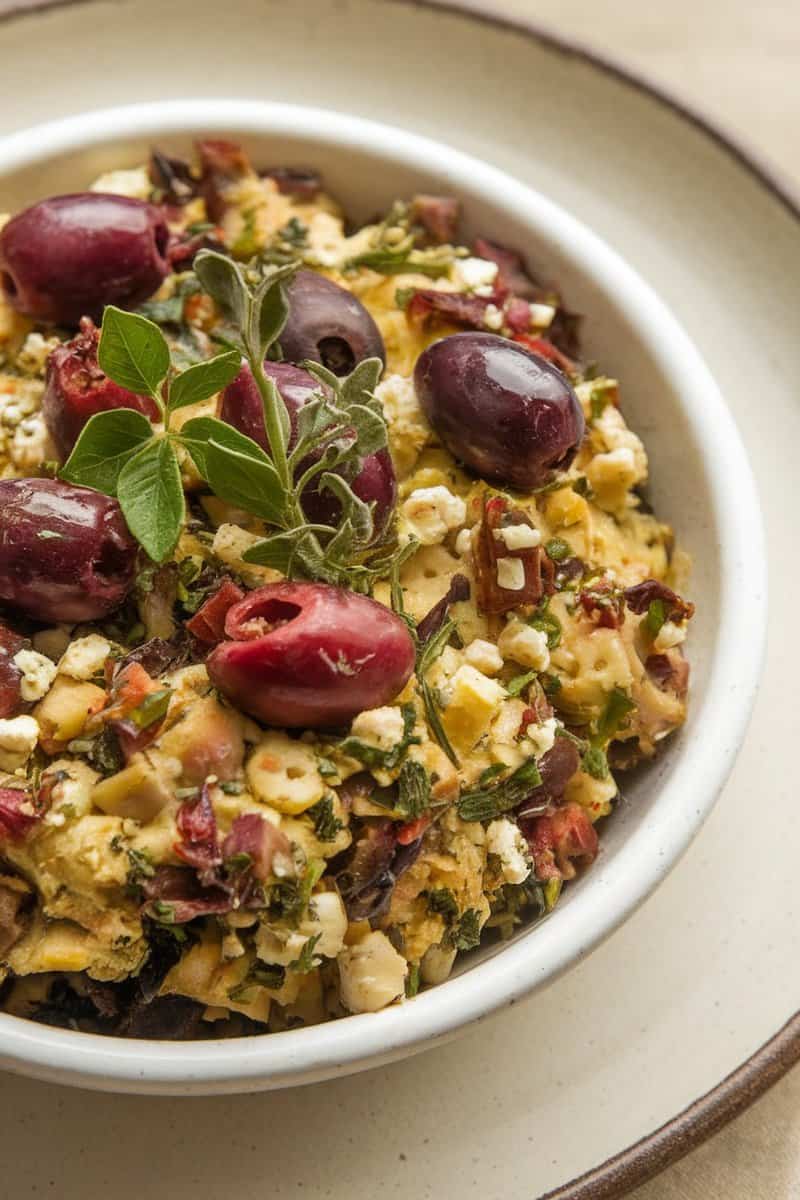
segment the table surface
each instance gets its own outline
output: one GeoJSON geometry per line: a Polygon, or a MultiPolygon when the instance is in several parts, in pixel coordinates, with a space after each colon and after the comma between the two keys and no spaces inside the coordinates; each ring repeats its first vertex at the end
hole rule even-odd
{"type": "MultiPolygon", "coordinates": [[[[800,83],[796,69],[800,47],[800,6],[796,0],[767,0],[759,6],[744,0],[674,0],[668,5],[640,4],[633,0],[561,0],[557,6],[538,0],[484,0],[473,7],[533,20],[630,65],[707,114],[751,147],[800,192],[800,139],[796,136],[800,114],[800,83]]],[[[800,1196],[800,1071],[798,1067],[744,1115],[695,1152],[634,1193],[631,1200],[707,1200],[712,1196],[730,1200],[779,1200],[800,1196]]]]}
{"type": "MultiPolygon", "coordinates": [[[[800,190],[800,141],[796,133],[800,111],[800,88],[796,66],[800,49],[800,6],[796,0],[766,0],[755,6],[747,0],[672,0],[670,5],[645,5],[632,0],[561,0],[557,7],[542,0],[471,0],[475,8],[531,19],[628,64],[704,111],[754,149],[800,190]]],[[[800,1072],[798,1068],[744,1115],[715,1138],[634,1194],[634,1200],[705,1200],[710,1196],[723,1196],[728,1200],[777,1200],[800,1195],[800,1072]]],[[[19,7],[26,0],[0,0],[0,8],[19,7]]]]}

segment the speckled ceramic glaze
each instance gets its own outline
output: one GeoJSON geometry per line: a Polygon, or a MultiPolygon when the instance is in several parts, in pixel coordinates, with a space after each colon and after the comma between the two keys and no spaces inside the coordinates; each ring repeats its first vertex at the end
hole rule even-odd
{"type": "MultiPolygon", "coordinates": [[[[26,98],[1,114],[7,131],[54,115],[155,94],[294,99],[401,124],[468,151],[534,186],[597,231],[656,288],[699,346],[743,430],[765,502],[776,571],[768,668],[754,725],[721,803],[692,849],[652,899],[607,944],[546,989],[451,1045],[379,1071],[266,1097],[193,1101],[84,1098],[79,1105],[30,1081],[8,1078],[0,1097],[18,1191],[51,1169],[66,1192],[111,1177],[124,1200],[158,1182],[166,1159],[176,1197],[236,1187],[245,1200],[261,1194],[267,1172],[278,1195],[371,1197],[377,1177],[428,1196],[459,1194],[529,1200],[591,1168],[672,1117],[751,1053],[793,1010],[800,981],[797,924],[784,897],[793,895],[797,821],[788,754],[796,724],[794,610],[797,566],[788,554],[797,514],[789,493],[800,423],[796,395],[800,351],[790,317],[800,257],[796,218],[741,159],[684,117],[619,77],[531,35],[467,16],[381,0],[321,0],[295,7],[241,0],[219,56],[219,15],[211,5],[133,0],[123,5],[82,4],[9,24],[0,31],[9,94],[26,98]],[[102,75],[74,70],[89,43],[107,66],[102,75]],[[47,46],[48,84],[32,91],[27,82],[40,68],[47,46]],[[59,1139],[42,1146],[41,1120],[59,1126],[59,1139]],[[64,1150],[85,1143],[86,1121],[94,1131],[87,1158],[64,1150]],[[184,52],[187,26],[192,25],[193,61],[184,52]],[[764,811],[775,836],[764,844],[764,811]]],[[[694,635],[697,689],[689,727],[660,772],[632,790],[609,831],[603,860],[551,921],[417,1003],[430,1006],[411,1037],[430,1041],[468,1014],[462,996],[471,994],[474,1012],[526,990],[541,963],[588,949],[611,903],[619,916],[631,879],[656,856],[660,873],[699,822],[714,778],[744,735],[730,719],[731,705],[742,711],[758,654],[762,605],[757,519],[746,473],[727,454],[726,421],[716,421],[715,389],[673,343],[653,342],[649,313],[603,274],[599,289],[573,232],[542,225],[542,208],[525,206],[509,224],[530,245],[533,262],[561,273],[568,296],[589,313],[588,346],[623,378],[625,403],[651,450],[657,502],[698,557],[693,593],[705,614],[694,635]],[[716,535],[733,521],[743,498],[751,531],[729,562],[716,535]],[[738,603],[717,589],[724,578],[742,580],[740,624],[730,627],[738,603]],[[718,702],[712,698],[719,671],[728,682],[718,702]],[[659,805],[671,797],[666,837],[659,805]],[[585,936],[563,937],[586,918],[585,936]]],[[[133,1088],[155,1086],[149,1054],[104,1042],[96,1059],[88,1040],[25,1027],[14,1032],[15,1054],[40,1073],[63,1079],[65,1067],[133,1088]]],[[[339,1073],[379,1048],[386,1058],[402,1051],[388,1014],[325,1027],[329,1053],[318,1072],[339,1073]]],[[[392,160],[350,180],[322,154],[333,188],[371,209],[404,179],[403,139],[386,135],[382,150],[392,160]]],[[[214,1083],[199,1060],[175,1068],[175,1047],[155,1048],[164,1087],[184,1069],[200,1089],[264,1075],[252,1042],[227,1051],[214,1083]]],[[[34,171],[1,194],[9,206],[75,175],[65,162],[55,175],[34,171]]],[[[475,221],[495,220],[509,199],[484,194],[481,172],[462,187],[475,221]]],[[[285,1054],[283,1078],[309,1078],[307,1049],[285,1054]]],[[[85,157],[81,175],[103,168],[110,156],[99,147],[85,157]]],[[[450,178],[451,161],[439,153],[428,164],[433,178],[450,178]]],[[[218,103],[216,127],[242,128],[218,103]]]]}

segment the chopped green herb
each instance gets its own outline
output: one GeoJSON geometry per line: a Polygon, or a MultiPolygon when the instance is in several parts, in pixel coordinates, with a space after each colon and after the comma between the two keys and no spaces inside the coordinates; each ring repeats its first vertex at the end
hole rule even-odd
{"type": "Polygon", "coordinates": [[[323,934],[319,933],[309,937],[304,944],[299,956],[289,964],[289,968],[301,974],[306,974],[313,970],[319,964],[315,961],[314,954],[315,947],[323,934]]]}
{"type": "Polygon", "coordinates": [[[412,704],[402,705],[401,711],[403,718],[403,733],[400,741],[388,750],[383,750],[351,735],[341,741],[338,746],[340,752],[359,761],[370,769],[376,768],[391,770],[397,767],[405,756],[409,746],[420,743],[420,738],[412,733],[416,722],[416,711],[412,704]]]}
{"type": "Polygon", "coordinates": [[[337,767],[330,759],[323,757],[318,757],[317,762],[317,768],[319,773],[323,778],[327,778],[337,776],[339,772],[337,767]]]}
{"type": "Polygon", "coordinates": [[[609,777],[609,771],[608,764],[605,752],[601,748],[594,746],[590,746],[584,752],[581,759],[581,766],[584,772],[598,780],[603,780],[609,777]]]}
{"type": "Polygon", "coordinates": [[[420,970],[418,964],[409,964],[409,968],[405,983],[405,995],[407,999],[411,999],[417,995],[420,987],[420,970]]]}
{"type": "Polygon", "coordinates": [[[462,793],[457,805],[459,816],[466,821],[489,821],[516,807],[529,796],[531,792],[541,785],[542,780],[535,759],[531,758],[514,771],[508,778],[491,787],[478,787],[462,793]]]}
{"type": "Polygon", "coordinates": [[[655,638],[667,620],[667,613],[665,604],[663,599],[657,598],[650,603],[645,617],[643,623],[647,631],[652,638],[655,638]]]}
{"type": "Polygon", "coordinates": [[[306,811],[313,822],[315,835],[320,842],[330,842],[335,841],[338,834],[345,825],[334,815],[333,806],[333,798],[328,794],[306,811]]]}
{"type": "Polygon", "coordinates": [[[548,697],[554,696],[561,690],[562,686],[561,679],[557,676],[552,674],[545,674],[540,677],[541,686],[548,697]]]}
{"type": "Polygon", "coordinates": [[[480,942],[480,912],[476,909],[470,908],[463,913],[456,928],[449,934],[449,943],[456,949],[460,951],[466,951],[477,947],[480,942]]]}
{"type": "Polygon", "coordinates": [[[219,784],[220,788],[225,794],[232,795],[240,795],[246,790],[243,781],[233,780],[231,781],[226,781],[219,784]]]}
{"type": "Polygon", "coordinates": [[[173,691],[170,687],[149,693],[139,705],[130,712],[129,719],[141,730],[148,728],[156,723],[160,723],[166,715],[173,691]]]}
{"type": "Polygon", "coordinates": [[[549,557],[556,562],[560,562],[567,558],[572,556],[573,552],[571,546],[563,538],[553,537],[545,545],[545,549],[549,557]]]}
{"type": "Polygon", "coordinates": [[[618,731],[626,725],[628,714],[636,708],[635,704],[623,690],[615,687],[610,694],[605,710],[597,722],[597,735],[602,740],[610,740],[614,738],[618,731]]]}
{"type": "Polygon", "coordinates": [[[498,762],[491,765],[483,770],[479,778],[479,786],[485,787],[494,780],[505,773],[507,769],[506,765],[498,762]]]}
{"type": "Polygon", "coordinates": [[[429,891],[427,896],[429,912],[442,916],[448,925],[453,923],[458,919],[459,909],[455,896],[449,888],[442,888],[429,891]]]}
{"type": "Polygon", "coordinates": [[[155,874],[155,865],[150,854],[147,851],[128,848],[127,853],[130,864],[129,882],[137,883],[146,878],[152,878],[155,874]]]}
{"type": "Polygon", "coordinates": [[[431,781],[427,771],[421,763],[408,759],[403,765],[397,780],[399,793],[396,807],[406,820],[414,820],[423,814],[429,807],[431,795],[431,781]]]}
{"type": "Polygon", "coordinates": [[[513,697],[517,696],[532,682],[536,679],[537,673],[534,669],[525,673],[518,675],[513,678],[505,685],[507,693],[513,697]]]}
{"type": "Polygon", "coordinates": [[[404,310],[416,293],[417,289],[412,287],[405,287],[395,289],[395,305],[399,308],[404,310]]]}
{"type": "Polygon", "coordinates": [[[546,634],[548,649],[553,650],[560,644],[562,633],[562,627],[560,621],[549,609],[549,597],[546,597],[530,617],[526,619],[528,625],[546,634]]]}

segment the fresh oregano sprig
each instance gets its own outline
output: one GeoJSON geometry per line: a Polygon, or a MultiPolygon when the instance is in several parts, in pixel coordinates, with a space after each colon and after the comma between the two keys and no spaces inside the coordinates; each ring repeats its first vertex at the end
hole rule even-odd
{"type": "Polygon", "coordinates": [[[99,366],[111,380],[137,395],[149,397],[156,404],[162,428],[154,427],[141,412],[124,408],[97,413],[87,423],[60,474],[63,479],[116,496],[132,534],[156,563],[165,560],[174,550],[185,516],[185,502],[176,450],[178,437],[169,427],[174,411],[210,397],[231,382],[241,368],[241,355],[233,349],[178,373],[172,368],[169,347],[159,327],[147,318],[108,305],[104,312],[98,355],[99,366]]]}
{"type": "Polygon", "coordinates": [[[222,254],[202,250],[194,261],[195,276],[224,317],[228,350],[178,372],[171,362],[169,345],[159,327],[145,317],[109,306],[105,310],[98,353],[99,365],[110,378],[133,393],[153,399],[163,426],[154,428],[144,415],[130,408],[97,414],[88,422],[61,473],[63,478],[117,497],[132,533],[155,562],[164,561],[173,552],[186,514],[176,449],[183,446],[212,491],[221,499],[261,518],[275,530],[247,551],[246,560],[279,569],[288,576],[318,579],[368,590],[375,577],[388,571],[392,556],[379,549],[369,553],[374,533],[372,508],[357,497],[351,485],[365,457],[387,446],[387,431],[379,401],[373,395],[383,364],[376,358],[361,362],[342,380],[317,363],[303,364],[320,381],[320,391],[297,415],[294,443],[286,404],[263,366],[266,354],[279,337],[289,313],[283,284],[298,264],[243,266],[222,254]],[[236,429],[215,417],[193,417],[179,431],[169,426],[175,410],[209,398],[227,386],[238,373],[245,357],[262,400],[268,453],[236,429]],[[302,493],[310,486],[333,493],[342,511],[337,527],[307,521],[303,508],[302,493]]]}

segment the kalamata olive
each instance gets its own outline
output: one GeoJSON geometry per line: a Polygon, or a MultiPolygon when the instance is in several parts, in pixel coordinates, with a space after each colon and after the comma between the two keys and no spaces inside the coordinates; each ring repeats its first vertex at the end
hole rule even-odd
{"type": "Polygon", "coordinates": [[[81,319],[79,333],[71,340],[55,348],[48,358],[46,387],[42,401],[42,411],[46,425],[62,458],[68,457],[81,431],[91,416],[99,412],[119,408],[131,408],[144,414],[151,420],[158,420],[158,410],[152,398],[133,394],[109,379],[99,367],[97,353],[100,333],[89,317],[81,319]]]}
{"type": "Polygon", "coordinates": [[[344,724],[361,711],[386,704],[398,694],[414,670],[415,648],[406,625],[388,609],[365,596],[323,584],[286,581],[259,588],[228,610],[224,631],[230,640],[219,643],[206,662],[211,681],[234,705],[267,724],[289,727],[319,728],[344,724]]]}
{"type": "Polygon", "coordinates": [[[524,491],[546,484],[554,470],[568,467],[582,438],[585,424],[580,403],[565,376],[547,360],[507,339],[491,333],[467,332],[444,337],[427,348],[418,358],[414,379],[417,395],[426,416],[448,450],[483,477],[524,491]]]}
{"type": "Polygon", "coordinates": [[[61,622],[89,621],[104,616],[123,601],[133,582],[137,550],[116,500],[93,490],[50,479],[29,478],[0,480],[0,598],[34,619],[61,622]]]}
{"type": "Polygon", "coordinates": [[[131,309],[154,293],[170,270],[166,255],[170,233],[163,215],[156,207],[142,200],[101,193],[79,193],[54,197],[38,203],[15,216],[0,230],[0,285],[11,304],[21,313],[43,322],[75,327],[83,315],[99,318],[106,303],[131,309]]]}
{"type": "MultiPolygon", "coordinates": [[[[249,366],[244,365],[238,376],[223,392],[219,417],[259,444],[264,450],[270,451],[264,423],[262,400],[249,366]]],[[[352,484],[354,493],[366,503],[374,502],[373,517],[376,539],[385,530],[396,503],[397,489],[394,467],[388,452],[383,450],[366,458],[352,484]]],[[[291,424],[290,449],[295,443],[297,413],[312,396],[328,390],[308,372],[289,363],[265,361],[264,372],[274,381],[287,407],[291,424]]],[[[341,513],[341,505],[332,492],[316,489],[313,484],[303,494],[304,508],[309,521],[337,526],[341,513]]],[[[299,464],[298,475],[302,474],[310,463],[308,457],[299,464]]]]}
{"type": "Polygon", "coordinates": [[[321,363],[338,376],[347,375],[359,361],[377,356],[385,364],[385,348],[379,329],[364,305],[350,292],[318,273],[300,269],[288,286],[289,316],[279,339],[284,358],[293,362],[309,360],[321,363]]]}
{"type": "MultiPolygon", "coordinates": [[[[250,438],[269,453],[269,445],[265,427],[263,403],[249,365],[245,363],[239,374],[223,392],[219,413],[220,418],[250,438]]],[[[264,373],[273,380],[288,410],[291,425],[290,448],[294,445],[296,434],[296,421],[297,413],[313,395],[328,390],[307,371],[286,362],[272,362],[268,360],[264,362],[264,373]]]]}

